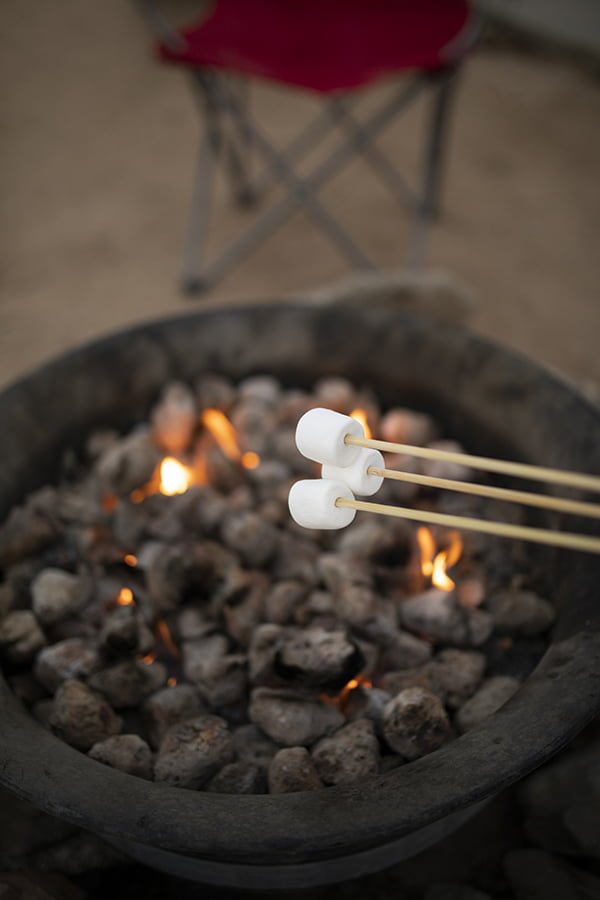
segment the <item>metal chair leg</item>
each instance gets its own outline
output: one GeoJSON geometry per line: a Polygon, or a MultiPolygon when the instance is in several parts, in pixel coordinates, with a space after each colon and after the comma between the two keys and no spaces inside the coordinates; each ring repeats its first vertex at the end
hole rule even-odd
{"type": "MultiPolygon", "coordinates": [[[[182,271],[182,287],[185,293],[192,295],[202,292],[207,286],[201,265],[202,257],[207,234],[215,170],[221,143],[221,137],[217,113],[213,105],[206,96],[197,97],[203,105],[204,122],[198,150],[189,218],[184,247],[182,271]]],[[[202,87],[194,83],[195,89],[202,93],[202,87]]]]}
{"type": "Polygon", "coordinates": [[[425,154],[425,165],[421,205],[421,212],[426,219],[431,219],[439,216],[441,186],[443,173],[444,153],[446,147],[450,105],[456,89],[458,72],[458,68],[452,68],[441,74],[435,91],[430,128],[425,154]]]}
{"type": "Polygon", "coordinates": [[[436,76],[437,82],[434,87],[433,107],[426,142],[421,192],[413,220],[409,241],[408,268],[419,269],[425,266],[427,238],[430,224],[439,214],[444,157],[447,141],[447,128],[451,102],[457,83],[458,67],[453,67],[436,76]]]}
{"type": "MultiPolygon", "coordinates": [[[[254,206],[258,199],[258,193],[253,182],[252,173],[252,137],[249,131],[245,126],[245,119],[233,121],[227,135],[225,147],[226,154],[225,159],[233,189],[234,201],[238,207],[245,208],[254,206]]],[[[236,79],[234,83],[230,83],[230,90],[235,91],[240,104],[246,112],[249,104],[249,85],[247,81],[236,79]]]]}

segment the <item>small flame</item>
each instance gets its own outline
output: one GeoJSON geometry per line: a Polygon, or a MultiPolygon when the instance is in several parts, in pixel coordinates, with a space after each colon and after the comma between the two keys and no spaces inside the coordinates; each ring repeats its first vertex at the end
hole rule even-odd
{"type": "Polygon", "coordinates": [[[191,472],[188,468],[173,457],[165,457],[160,464],[160,492],[167,496],[171,496],[184,493],[190,486],[193,477],[191,472]]]}
{"type": "Polygon", "coordinates": [[[253,469],[257,468],[260,463],[260,458],[258,454],[252,451],[248,451],[242,454],[241,461],[242,465],[247,469],[253,469]]]}
{"type": "Polygon", "coordinates": [[[158,619],[155,625],[155,633],[157,637],[162,643],[167,651],[174,657],[179,657],[180,653],[179,649],[174,642],[171,635],[170,630],[165,620],[161,619],[158,619]]]}
{"type": "Polygon", "coordinates": [[[367,414],[366,410],[361,408],[357,408],[350,413],[350,416],[358,421],[362,426],[364,430],[364,434],[367,439],[371,439],[373,435],[372,431],[368,423],[367,414]]]}
{"type": "Polygon", "coordinates": [[[146,665],[150,665],[154,663],[156,659],[156,656],[154,652],[151,652],[142,657],[141,661],[146,665]]]}
{"type": "Polygon", "coordinates": [[[360,675],[355,678],[351,679],[343,688],[339,694],[334,697],[329,696],[325,694],[321,695],[321,699],[328,704],[336,706],[342,706],[350,693],[360,687],[367,688],[373,688],[373,683],[368,679],[360,675]]]}
{"type": "Polygon", "coordinates": [[[243,467],[249,469],[255,469],[260,463],[260,458],[258,454],[252,451],[242,452],[239,445],[237,434],[233,425],[222,411],[215,409],[209,408],[204,410],[201,416],[201,422],[213,438],[225,456],[233,462],[240,462],[243,467]]]}
{"type": "Polygon", "coordinates": [[[177,679],[172,676],[167,679],[167,685],[170,687],[177,685],[177,679]]]}
{"type": "Polygon", "coordinates": [[[117,507],[119,502],[117,496],[113,494],[108,493],[103,496],[102,501],[102,507],[105,511],[109,512],[113,512],[117,507]]]}
{"type": "Polygon", "coordinates": [[[124,563],[129,566],[134,567],[137,565],[138,560],[136,555],[132,553],[128,553],[124,555],[123,560],[124,563]]]}
{"type": "Polygon", "coordinates": [[[430,577],[432,584],[440,590],[448,592],[454,589],[455,583],[447,574],[447,570],[453,567],[460,559],[463,549],[463,542],[459,533],[455,531],[449,533],[449,545],[447,549],[441,551],[436,554],[436,545],[431,531],[425,527],[419,527],[417,531],[417,541],[420,549],[422,574],[426,577],[430,577]]]}
{"type": "Polygon", "coordinates": [[[233,461],[239,461],[241,457],[241,452],[238,444],[237,435],[233,425],[224,414],[220,410],[208,408],[204,410],[201,416],[201,422],[210,433],[225,456],[233,461]]]}
{"type": "Polygon", "coordinates": [[[124,587],[120,589],[116,599],[117,604],[120,606],[127,606],[134,605],[135,602],[132,590],[128,587],[124,587]]]}

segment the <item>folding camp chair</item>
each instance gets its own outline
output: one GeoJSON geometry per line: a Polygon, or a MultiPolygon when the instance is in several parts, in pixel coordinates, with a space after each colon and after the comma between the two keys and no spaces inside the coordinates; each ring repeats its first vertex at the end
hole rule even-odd
{"type": "Polygon", "coordinates": [[[142,3],[159,37],[158,53],[161,60],[187,67],[204,122],[185,249],[182,281],[185,292],[196,293],[211,287],[281,225],[298,208],[302,206],[355,268],[374,268],[374,264],[318,196],[319,189],[358,152],[385,183],[409,208],[412,218],[409,264],[423,264],[427,226],[438,210],[444,145],[450,104],[459,68],[476,35],[476,23],[466,0],[228,0],[215,0],[207,17],[180,31],[172,31],[151,0],[142,3]],[[248,91],[251,78],[259,78],[318,93],[326,100],[317,117],[281,152],[248,113],[248,91]],[[215,167],[220,158],[227,164],[237,204],[248,205],[257,201],[276,180],[287,186],[287,194],[263,211],[216,259],[202,266],[202,252],[206,239],[215,167]],[[420,184],[414,191],[372,139],[426,89],[433,93],[433,105],[424,143],[420,184]],[[411,75],[362,123],[353,115],[357,89],[393,74],[409,71],[411,75]],[[327,158],[302,179],[293,168],[334,125],[341,129],[345,138],[327,158]],[[252,180],[248,165],[251,154],[261,156],[266,168],[260,180],[252,180]]]}

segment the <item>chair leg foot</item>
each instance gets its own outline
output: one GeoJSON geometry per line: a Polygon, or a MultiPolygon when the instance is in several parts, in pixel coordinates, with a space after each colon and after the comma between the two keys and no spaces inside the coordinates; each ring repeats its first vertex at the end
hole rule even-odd
{"type": "Polygon", "coordinates": [[[210,289],[211,285],[210,281],[208,279],[201,276],[184,276],[181,281],[181,289],[184,294],[190,298],[198,296],[205,293],[210,289]]]}

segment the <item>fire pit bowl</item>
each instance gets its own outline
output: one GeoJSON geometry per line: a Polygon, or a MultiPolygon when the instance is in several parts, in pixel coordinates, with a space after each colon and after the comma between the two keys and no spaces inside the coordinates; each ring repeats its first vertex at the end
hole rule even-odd
{"type": "MultiPolygon", "coordinates": [[[[384,775],[327,790],[284,795],[233,796],[185,790],[145,781],[96,763],[54,737],[28,714],[0,677],[0,783],[47,812],[101,835],[141,861],[190,879],[241,888],[293,887],[332,882],[382,868],[431,844],[465,820],[479,804],[553,755],[600,710],[600,561],[596,556],[529,547],[532,564],[543,567],[560,611],[548,651],[514,698],[490,719],[440,750],[384,775]]],[[[2,463],[0,470],[0,516],[29,491],[56,477],[61,451],[97,426],[129,427],[144,415],[164,384],[174,378],[191,381],[205,370],[220,371],[235,379],[270,371],[288,385],[310,386],[317,377],[338,373],[371,386],[384,406],[405,403],[429,409],[470,451],[600,474],[600,413],[559,378],[527,360],[469,333],[385,310],[264,306],[196,314],[133,328],[71,352],[15,384],[0,396],[2,463]]],[[[569,522],[569,528],[592,533],[590,522],[569,522]]],[[[557,525],[557,520],[538,513],[532,523],[557,525]]]]}

